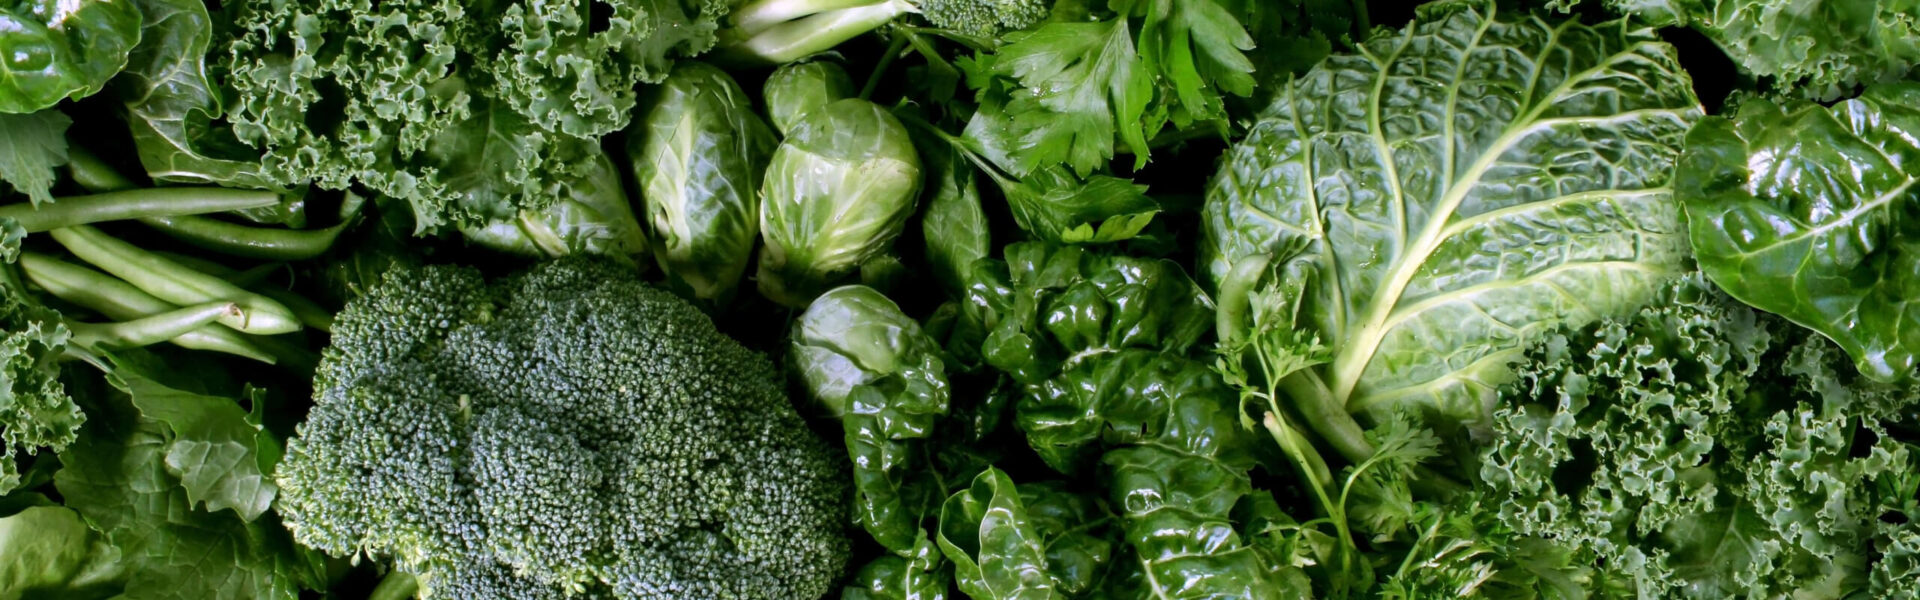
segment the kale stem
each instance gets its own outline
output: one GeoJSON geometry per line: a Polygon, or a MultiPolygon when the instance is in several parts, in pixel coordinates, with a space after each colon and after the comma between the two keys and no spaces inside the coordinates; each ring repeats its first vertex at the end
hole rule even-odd
{"type": "Polygon", "coordinates": [[[0,206],[0,218],[13,218],[29,232],[39,232],[100,222],[166,216],[194,215],[273,206],[280,202],[279,194],[270,191],[229,189],[213,187],[178,187],[126,190],[64,198],[38,207],[23,203],[0,206]]]}

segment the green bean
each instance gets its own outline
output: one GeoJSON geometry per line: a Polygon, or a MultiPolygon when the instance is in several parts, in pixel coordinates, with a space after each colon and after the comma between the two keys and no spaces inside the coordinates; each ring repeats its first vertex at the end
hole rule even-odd
{"type": "Polygon", "coordinates": [[[138,183],[127,177],[91,153],[76,145],[69,144],[68,169],[71,177],[82,188],[94,193],[127,189],[137,187],[138,183]]]}
{"type": "Polygon", "coordinates": [[[76,256],[162,300],[182,305],[219,301],[237,302],[242,308],[241,314],[221,318],[221,323],[245,333],[266,334],[285,333],[301,329],[298,318],[285,306],[266,297],[245,290],[218,277],[199,272],[86,226],[52,230],[51,236],[76,256]]]}
{"type": "MultiPolygon", "coordinates": [[[[179,307],[144,292],[121,280],[97,271],[37,253],[24,252],[19,261],[22,270],[32,282],[60,300],[97,312],[109,319],[124,321],[150,316],[174,310],[179,307]]],[[[224,326],[208,325],[182,334],[167,341],[184,348],[227,353],[271,364],[278,362],[277,357],[245,335],[224,326]]]]}
{"type": "Polygon", "coordinates": [[[279,203],[278,194],[269,191],[228,189],[213,187],[177,187],[169,188],[137,189],[63,198],[36,207],[25,202],[0,206],[0,218],[13,218],[30,233],[100,222],[135,219],[144,217],[204,214],[270,206],[279,203]]]}
{"type": "Polygon", "coordinates": [[[141,347],[169,340],[227,317],[241,312],[240,306],[232,302],[208,302],[128,321],[102,324],[67,321],[66,326],[72,333],[72,342],[82,347],[112,349],[141,347]]]}
{"type": "Polygon", "coordinates": [[[242,271],[221,264],[196,257],[157,250],[157,254],[200,272],[217,277],[279,302],[291,310],[305,326],[323,331],[330,331],[333,317],[332,313],[306,297],[280,288],[262,284],[269,275],[286,265],[277,263],[269,263],[255,266],[242,271]]]}
{"type": "Polygon", "coordinates": [[[202,216],[183,215],[143,217],[140,221],[174,238],[200,248],[232,255],[260,259],[289,261],[315,258],[326,252],[351,221],[345,221],[325,229],[303,230],[247,226],[202,216]]]}

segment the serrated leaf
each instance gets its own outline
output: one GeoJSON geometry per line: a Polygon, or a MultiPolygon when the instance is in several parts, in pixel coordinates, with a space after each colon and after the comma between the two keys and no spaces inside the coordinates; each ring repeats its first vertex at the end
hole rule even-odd
{"type": "Polygon", "coordinates": [[[11,185],[13,189],[28,196],[35,205],[54,201],[51,190],[56,178],[55,168],[68,162],[65,132],[72,122],[66,115],[53,108],[27,114],[0,113],[0,139],[7,142],[0,145],[0,181],[11,185]]]}

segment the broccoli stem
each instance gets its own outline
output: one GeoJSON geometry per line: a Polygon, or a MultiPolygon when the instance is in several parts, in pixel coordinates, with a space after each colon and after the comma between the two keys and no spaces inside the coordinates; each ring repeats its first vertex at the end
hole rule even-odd
{"type": "Polygon", "coordinates": [[[220,301],[238,302],[244,309],[243,314],[222,318],[220,322],[244,333],[273,334],[298,331],[301,326],[296,315],[281,303],[243,289],[217,277],[196,271],[86,226],[51,230],[53,238],[79,258],[161,299],[181,305],[220,301]]]}
{"type": "MultiPolygon", "coordinates": [[[[123,321],[147,317],[178,309],[175,305],[154,297],[117,278],[87,268],[34,252],[24,252],[18,262],[27,278],[55,298],[101,314],[109,319],[123,321]]],[[[271,364],[277,363],[276,357],[256,344],[243,334],[222,326],[208,325],[182,334],[166,341],[185,348],[227,353],[271,364]]]]}
{"type": "Polygon", "coordinates": [[[0,218],[14,218],[27,232],[42,232],[62,228],[108,221],[213,213],[272,206],[280,202],[278,194],[269,191],[228,189],[209,187],[184,187],[127,190],[64,198],[36,207],[24,203],[0,206],[0,218]]]}
{"type": "Polygon", "coordinates": [[[231,302],[211,302],[178,309],[128,321],[102,324],[67,321],[66,326],[72,333],[72,340],[77,345],[88,348],[115,349],[141,347],[171,340],[224,318],[241,313],[239,305],[231,302]]]}
{"type": "Polygon", "coordinates": [[[885,0],[880,2],[818,13],[768,26],[757,32],[738,30],[723,34],[723,39],[730,40],[717,56],[723,61],[745,65],[782,64],[831,49],[853,38],[871,31],[902,15],[916,11],[915,5],[903,0],[885,0]]]}

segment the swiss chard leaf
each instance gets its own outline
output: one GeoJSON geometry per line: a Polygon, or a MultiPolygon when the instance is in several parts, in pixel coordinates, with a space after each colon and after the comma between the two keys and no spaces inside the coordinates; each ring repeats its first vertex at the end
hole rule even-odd
{"type": "Polygon", "coordinates": [[[1853,356],[1860,372],[1880,380],[1911,379],[1920,361],[1920,245],[1912,215],[1920,208],[1920,140],[1920,84],[1903,83],[1871,88],[1864,96],[1828,108],[1804,101],[1781,106],[1760,99],[1744,103],[1736,116],[1708,118],[1693,129],[1676,175],[1675,189],[1686,209],[1691,241],[1702,271],[1735,298],[1827,335],[1853,356]]]}

